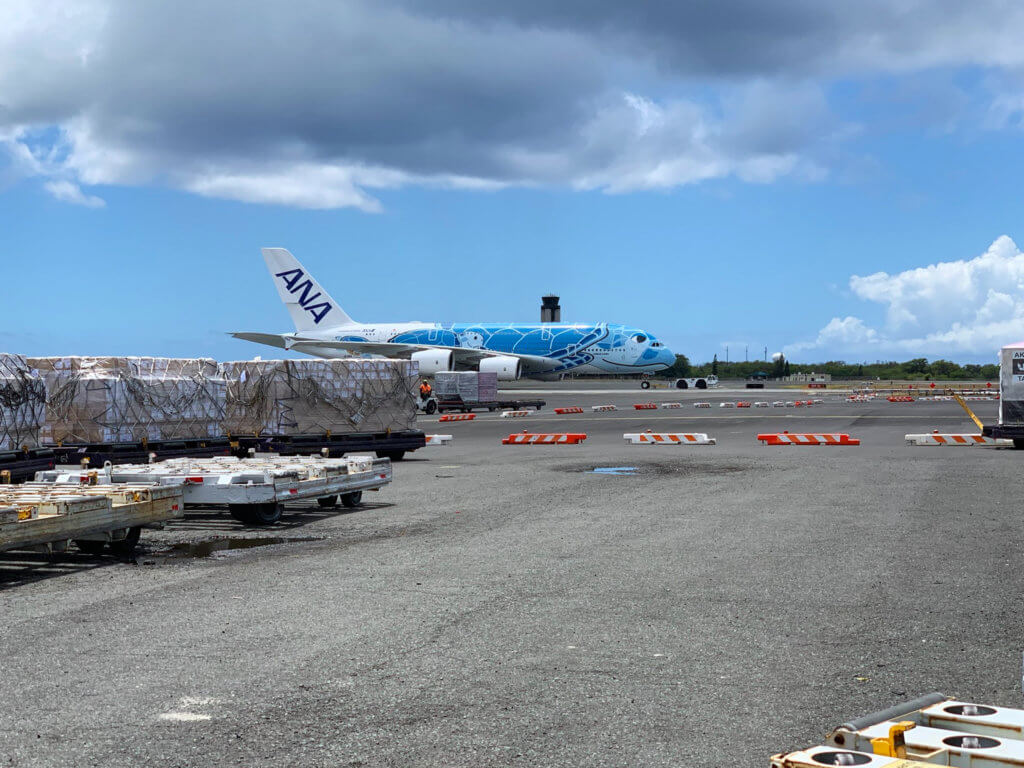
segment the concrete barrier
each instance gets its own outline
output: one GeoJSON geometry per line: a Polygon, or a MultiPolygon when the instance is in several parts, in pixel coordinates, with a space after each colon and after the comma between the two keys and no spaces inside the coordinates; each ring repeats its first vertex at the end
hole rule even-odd
{"type": "Polygon", "coordinates": [[[622,436],[627,444],[638,445],[716,445],[716,440],[703,433],[662,433],[644,432],[642,433],[627,433],[622,436]]]}
{"type": "Polygon", "coordinates": [[[905,441],[910,445],[926,446],[935,445],[964,446],[984,445],[995,446],[1012,446],[1014,441],[1007,439],[998,439],[975,434],[923,433],[925,434],[905,434],[905,441]]]}
{"type": "Polygon", "coordinates": [[[770,433],[758,434],[756,439],[766,445],[799,445],[803,446],[816,445],[860,445],[859,439],[853,438],[844,433],[802,433],[796,434],[785,432],[781,433],[770,433]]]}
{"type": "Polygon", "coordinates": [[[439,422],[469,421],[476,419],[476,414],[472,413],[465,413],[463,414],[444,414],[439,417],[439,422]]]}
{"type": "Polygon", "coordinates": [[[502,440],[502,444],[507,445],[527,445],[550,444],[568,444],[577,445],[582,443],[588,436],[584,433],[561,433],[535,434],[524,432],[511,434],[502,440]]]}

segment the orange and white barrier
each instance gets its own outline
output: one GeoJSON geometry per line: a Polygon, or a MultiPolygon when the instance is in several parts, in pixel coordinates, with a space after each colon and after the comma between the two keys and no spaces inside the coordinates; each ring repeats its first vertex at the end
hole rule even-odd
{"type": "Polygon", "coordinates": [[[476,419],[476,414],[472,413],[467,413],[463,414],[444,414],[439,417],[439,422],[469,421],[476,419]]]}
{"type": "Polygon", "coordinates": [[[639,410],[646,410],[657,409],[657,403],[639,403],[633,405],[634,409],[639,410]]]}
{"type": "Polygon", "coordinates": [[[711,408],[711,403],[709,402],[697,402],[694,404],[696,409],[697,408],[711,408]]]}
{"type": "Polygon", "coordinates": [[[509,418],[524,417],[529,416],[534,412],[529,410],[510,410],[508,411],[504,411],[500,414],[502,418],[509,418]]]}
{"type": "Polygon", "coordinates": [[[616,411],[618,406],[612,405],[596,405],[591,407],[592,411],[597,412],[616,411]]]}
{"type": "Polygon", "coordinates": [[[447,446],[453,439],[452,435],[426,435],[426,446],[447,446]]]}
{"type": "Polygon", "coordinates": [[[677,409],[683,407],[682,403],[674,402],[668,403],[662,403],[660,408],[667,409],[677,409]]]}
{"type": "Polygon", "coordinates": [[[859,439],[851,438],[848,434],[839,433],[792,434],[788,432],[757,434],[757,440],[766,445],[860,445],[859,439]]]}
{"type": "Polygon", "coordinates": [[[924,434],[906,434],[905,439],[907,444],[923,446],[934,445],[969,446],[979,445],[1002,446],[1012,446],[1014,441],[1007,439],[998,439],[975,434],[952,434],[926,433],[924,434]]]}
{"type": "Polygon", "coordinates": [[[642,433],[627,433],[622,436],[627,444],[640,445],[716,445],[716,440],[703,433],[662,433],[644,432],[642,433]]]}
{"type": "Polygon", "coordinates": [[[581,407],[560,407],[558,408],[554,408],[554,413],[562,415],[563,414],[580,414],[584,413],[584,409],[581,407]]]}
{"type": "Polygon", "coordinates": [[[739,401],[734,405],[738,408],[749,408],[751,407],[751,403],[747,401],[739,401]]]}
{"type": "Polygon", "coordinates": [[[513,445],[528,444],[532,445],[545,444],[581,444],[588,436],[584,433],[565,433],[535,434],[524,432],[512,434],[502,440],[502,444],[507,445],[513,445]]]}
{"type": "Polygon", "coordinates": [[[915,402],[915,398],[911,396],[907,395],[900,395],[896,396],[890,396],[886,399],[891,403],[915,402]]]}

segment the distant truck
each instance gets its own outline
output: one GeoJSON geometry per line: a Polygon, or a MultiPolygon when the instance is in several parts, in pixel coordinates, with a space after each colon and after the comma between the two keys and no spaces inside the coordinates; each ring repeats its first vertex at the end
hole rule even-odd
{"type": "MultiPolygon", "coordinates": [[[[688,389],[692,388],[699,389],[706,389],[718,386],[719,382],[718,377],[714,375],[703,377],[681,378],[675,380],[673,386],[677,389],[688,389]]],[[[650,387],[649,382],[645,381],[640,385],[645,389],[650,387]]]]}

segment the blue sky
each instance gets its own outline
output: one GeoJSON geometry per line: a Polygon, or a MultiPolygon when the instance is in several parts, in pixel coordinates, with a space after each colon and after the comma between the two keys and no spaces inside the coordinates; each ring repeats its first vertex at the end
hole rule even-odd
{"type": "Polygon", "coordinates": [[[267,351],[227,337],[228,331],[282,331],[290,327],[258,254],[260,246],[287,246],[358,320],[535,321],[542,292],[561,294],[564,320],[625,322],[645,328],[693,359],[760,357],[781,349],[798,361],[933,358],[991,362],[1000,343],[1024,339],[1024,257],[1019,250],[1022,88],[1022,11],[999,2],[973,4],[968,15],[945,3],[864,4],[856,9],[795,1],[764,7],[736,0],[731,14],[702,16],[700,9],[652,3],[649,19],[621,19],[618,4],[548,5],[441,2],[429,12],[402,2],[296,3],[290,12],[256,2],[251,19],[235,20],[226,5],[183,2],[172,17],[160,3],[101,0],[71,4],[15,2],[0,14],[0,97],[0,252],[5,273],[0,349],[29,354],[146,354],[239,359],[267,351]]]}

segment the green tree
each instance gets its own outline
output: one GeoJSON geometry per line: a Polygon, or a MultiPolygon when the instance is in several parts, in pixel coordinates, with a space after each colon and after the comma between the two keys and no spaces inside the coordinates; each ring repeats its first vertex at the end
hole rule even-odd
{"type": "Polygon", "coordinates": [[[901,366],[906,373],[911,374],[925,374],[928,369],[928,360],[925,358],[916,358],[903,363],[901,366]]]}
{"type": "Polygon", "coordinates": [[[959,365],[949,360],[940,359],[932,362],[928,368],[932,377],[946,379],[957,377],[961,373],[961,369],[959,365]]]}
{"type": "Polygon", "coordinates": [[[781,354],[776,359],[775,357],[773,364],[772,377],[777,379],[783,376],[787,362],[781,354]]]}
{"type": "Polygon", "coordinates": [[[692,376],[692,368],[690,362],[686,356],[678,353],[674,364],[664,371],[660,372],[658,376],[669,378],[686,378],[692,376]]]}
{"type": "Polygon", "coordinates": [[[784,366],[784,371],[783,375],[787,377],[791,375],[791,372],[790,365],[789,361],[785,361],[784,366]]]}
{"type": "Polygon", "coordinates": [[[716,353],[713,358],[711,371],[713,375],[717,376],[719,369],[719,365],[716,353]]]}

